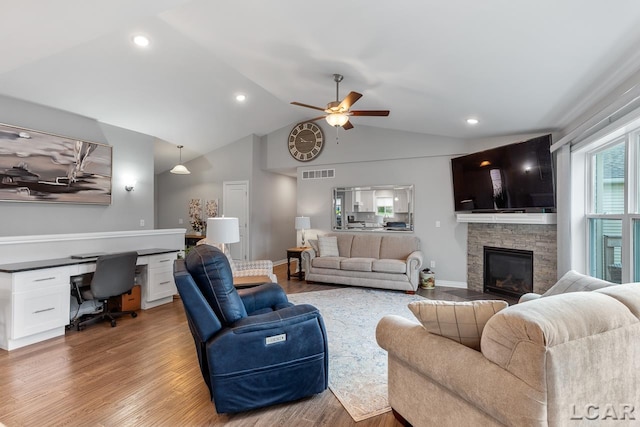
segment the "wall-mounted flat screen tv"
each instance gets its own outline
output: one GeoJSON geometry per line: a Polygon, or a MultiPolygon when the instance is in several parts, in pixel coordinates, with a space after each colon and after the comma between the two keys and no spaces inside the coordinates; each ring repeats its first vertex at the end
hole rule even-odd
{"type": "Polygon", "coordinates": [[[550,151],[551,135],[546,135],[521,142],[507,145],[451,159],[455,208],[455,212],[555,212],[555,192],[552,155],[550,151]]]}

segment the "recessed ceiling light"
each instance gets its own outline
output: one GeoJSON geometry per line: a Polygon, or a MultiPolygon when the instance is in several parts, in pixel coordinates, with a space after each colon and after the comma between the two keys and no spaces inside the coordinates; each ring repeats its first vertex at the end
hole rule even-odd
{"type": "Polygon", "coordinates": [[[133,43],[140,47],[147,47],[150,43],[150,42],[149,38],[143,35],[137,35],[133,37],[133,43]]]}
{"type": "Polygon", "coordinates": [[[246,99],[246,95],[242,94],[237,94],[239,95],[236,95],[235,99],[239,102],[244,102],[246,99]]]}
{"type": "Polygon", "coordinates": [[[469,118],[466,120],[467,124],[471,125],[475,125],[479,123],[479,120],[474,118],[469,118]]]}

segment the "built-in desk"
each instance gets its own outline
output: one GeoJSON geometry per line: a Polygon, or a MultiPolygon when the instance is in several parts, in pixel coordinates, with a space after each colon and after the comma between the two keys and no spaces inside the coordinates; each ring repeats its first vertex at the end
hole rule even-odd
{"type": "MultiPolygon", "coordinates": [[[[11,350],[64,334],[66,326],[69,322],[70,298],[70,283],[71,277],[95,271],[96,258],[68,258],[63,258],[18,262],[0,265],[0,349],[11,350]]],[[[173,278],[173,264],[179,250],[173,249],[155,249],[139,249],[138,265],[140,266],[136,280],[141,287],[141,308],[146,309],[170,302],[177,292],[173,278]]]]}

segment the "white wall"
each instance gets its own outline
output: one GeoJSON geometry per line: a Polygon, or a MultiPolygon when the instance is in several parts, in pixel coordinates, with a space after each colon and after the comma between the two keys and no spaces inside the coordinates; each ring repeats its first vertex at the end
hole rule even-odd
{"type": "Polygon", "coordinates": [[[101,123],[94,119],[81,116],[4,96],[0,96],[0,117],[2,122],[7,124],[113,146],[112,193],[112,204],[107,206],[72,204],[0,202],[0,236],[30,235],[103,231],[117,231],[154,228],[153,205],[154,172],[153,157],[154,138],[149,136],[101,123]],[[129,193],[124,190],[124,181],[127,176],[135,177],[137,181],[135,190],[129,193]],[[141,218],[145,223],[144,227],[139,225],[141,218]]]}

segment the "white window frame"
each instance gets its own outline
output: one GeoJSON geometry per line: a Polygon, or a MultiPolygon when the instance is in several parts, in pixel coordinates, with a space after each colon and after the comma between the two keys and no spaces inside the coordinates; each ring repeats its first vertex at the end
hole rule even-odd
{"type": "Polygon", "coordinates": [[[640,148],[640,121],[635,121],[633,126],[625,126],[598,138],[594,138],[588,143],[584,143],[572,151],[572,164],[579,167],[572,167],[572,227],[574,236],[581,235],[581,241],[573,242],[574,249],[582,245],[581,270],[588,272],[592,272],[591,259],[591,252],[590,219],[602,219],[621,220],[622,224],[621,232],[622,242],[621,250],[622,270],[622,283],[627,283],[640,278],[634,278],[633,229],[633,220],[640,220],[640,197],[638,193],[640,186],[640,174],[637,169],[640,164],[638,157],[640,148]],[[624,213],[618,214],[594,213],[593,187],[595,183],[594,168],[594,155],[622,142],[625,144],[625,157],[626,161],[625,180],[624,213]],[[583,178],[579,178],[581,173],[583,178]]]}

